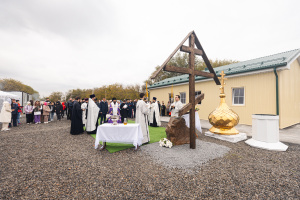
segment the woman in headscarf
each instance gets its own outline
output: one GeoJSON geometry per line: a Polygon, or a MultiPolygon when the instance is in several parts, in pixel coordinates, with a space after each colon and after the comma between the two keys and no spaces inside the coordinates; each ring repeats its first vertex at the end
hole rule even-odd
{"type": "Polygon", "coordinates": [[[50,112],[50,107],[48,106],[48,102],[44,102],[43,109],[44,123],[48,123],[48,119],[50,112]]]}

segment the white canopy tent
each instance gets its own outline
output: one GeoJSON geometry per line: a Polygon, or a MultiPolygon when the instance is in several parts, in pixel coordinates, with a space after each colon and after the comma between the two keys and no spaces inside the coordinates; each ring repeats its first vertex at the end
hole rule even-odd
{"type": "Polygon", "coordinates": [[[0,91],[0,99],[4,99],[8,98],[13,99],[14,98],[18,99],[18,96],[13,94],[2,91],[0,91]]]}

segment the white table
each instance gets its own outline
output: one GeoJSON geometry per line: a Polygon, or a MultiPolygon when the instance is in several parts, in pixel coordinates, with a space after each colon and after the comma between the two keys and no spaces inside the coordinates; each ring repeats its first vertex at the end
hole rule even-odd
{"type": "Polygon", "coordinates": [[[131,124],[123,125],[125,124],[112,125],[112,123],[107,123],[99,126],[98,125],[96,136],[95,145],[95,149],[97,149],[99,145],[99,142],[102,141],[105,149],[105,145],[104,143],[109,142],[114,143],[118,143],[133,144],[137,150],[137,147],[142,145],[143,135],[140,124],[131,124]]]}
{"type": "MultiPolygon", "coordinates": [[[[201,123],[199,117],[198,113],[196,111],[195,116],[195,128],[202,133],[201,123]]],[[[186,125],[189,129],[190,127],[190,114],[186,114],[184,115],[181,116],[185,119],[186,125]]]]}

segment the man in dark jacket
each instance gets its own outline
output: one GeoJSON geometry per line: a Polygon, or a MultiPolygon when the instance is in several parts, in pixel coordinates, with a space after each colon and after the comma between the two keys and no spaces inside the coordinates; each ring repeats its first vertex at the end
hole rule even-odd
{"type": "Polygon", "coordinates": [[[128,100],[128,104],[127,102],[128,108],[128,118],[133,118],[132,111],[133,113],[133,104],[132,100],[128,100]]]}
{"type": "Polygon", "coordinates": [[[105,97],[104,97],[102,101],[100,103],[100,116],[101,114],[100,124],[104,123],[106,120],[106,115],[108,112],[108,104],[105,97]]]}
{"type": "Polygon", "coordinates": [[[67,103],[68,114],[67,115],[67,119],[71,119],[73,106],[73,100],[71,97],[70,99],[67,103]]]}
{"type": "Polygon", "coordinates": [[[63,108],[60,102],[61,101],[57,101],[55,105],[54,104],[54,109],[53,107],[55,114],[56,112],[57,120],[61,121],[59,120],[61,120],[61,116],[63,111],[63,108]]]}
{"type": "Polygon", "coordinates": [[[18,104],[17,104],[15,99],[12,99],[11,109],[12,111],[12,116],[13,126],[16,127],[17,125],[18,108],[18,104]]]}

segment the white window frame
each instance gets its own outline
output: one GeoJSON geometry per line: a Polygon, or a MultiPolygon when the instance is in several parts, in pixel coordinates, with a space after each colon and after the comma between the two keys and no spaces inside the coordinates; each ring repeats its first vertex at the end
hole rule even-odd
{"type": "Polygon", "coordinates": [[[232,91],[232,105],[235,106],[245,106],[245,87],[233,87],[231,91],[232,91]],[[234,101],[234,99],[236,96],[235,97],[234,94],[235,89],[243,89],[244,91],[244,95],[242,96],[237,96],[238,97],[243,97],[243,104],[237,103],[239,104],[235,104],[234,101]]]}
{"type": "Polygon", "coordinates": [[[184,104],[186,104],[186,97],[186,92],[180,92],[180,101],[184,104]],[[182,98],[182,94],[184,94],[185,96],[185,98],[183,98],[182,98]],[[184,99],[184,103],[183,100],[183,99],[184,99]]]}

